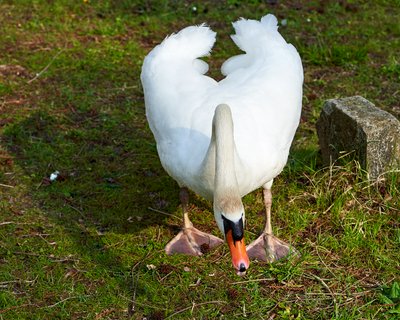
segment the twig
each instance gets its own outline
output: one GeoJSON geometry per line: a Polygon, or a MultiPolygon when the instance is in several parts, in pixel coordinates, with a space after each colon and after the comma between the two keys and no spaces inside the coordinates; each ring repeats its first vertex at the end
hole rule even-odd
{"type": "MultiPolygon", "coordinates": [[[[163,277],[159,280],[160,283],[164,281],[167,277],[173,273],[175,271],[172,271],[170,272],[163,277]]],[[[192,286],[194,285],[190,285],[188,286],[192,286]]]]}
{"type": "Polygon", "coordinates": [[[135,310],[137,302],[136,299],[137,286],[139,281],[139,277],[140,273],[138,271],[135,275],[134,270],[139,266],[147,259],[156,253],[148,251],[146,255],[131,268],[132,284],[131,290],[133,291],[132,296],[133,297],[129,300],[128,307],[128,318],[132,318],[136,310],[135,310]]]}
{"type": "Polygon", "coordinates": [[[139,87],[137,85],[129,86],[125,86],[125,85],[121,87],[117,87],[105,89],[105,91],[115,91],[119,90],[123,91],[127,89],[135,89],[139,87]]]}
{"type": "Polygon", "coordinates": [[[161,235],[161,229],[159,225],[158,228],[158,232],[156,242],[159,242],[161,235]]]}
{"type": "Polygon", "coordinates": [[[51,261],[54,262],[58,262],[62,263],[67,262],[79,262],[79,260],[78,259],[68,258],[69,257],[65,258],[61,258],[55,259],[57,258],[50,257],[51,261]]]}
{"type": "Polygon", "coordinates": [[[131,272],[132,274],[132,292],[133,290],[132,298],[128,305],[128,314],[130,319],[133,315],[134,315],[136,306],[136,296],[137,288],[139,277],[139,272],[138,272],[135,274],[133,274],[133,269],[136,267],[134,266],[131,272]]]}
{"type": "Polygon", "coordinates": [[[315,245],[315,247],[317,254],[319,258],[322,263],[332,275],[336,278],[337,278],[336,276],[331,269],[332,268],[329,268],[320,255],[318,249],[318,245],[315,245]]]}
{"type": "Polygon", "coordinates": [[[182,313],[188,310],[192,310],[193,311],[195,307],[197,307],[208,304],[224,304],[228,303],[225,301],[221,301],[218,300],[214,301],[210,301],[199,303],[192,302],[194,303],[191,306],[181,309],[167,317],[164,319],[168,319],[172,318],[178,314],[182,313]]]}
{"type": "Polygon", "coordinates": [[[42,233],[33,233],[31,234],[21,235],[21,238],[27,238],[34,237],[38,236],[42,238],[45,237],[49,236],[52,234],[42,233]]]}
{"type": "Polygon", "coordinates": [[[85,217],[82,211],[82,210],[79,209],[67,203],[66,204],[66,205],[77,212],[83,217],[85,217]]]}
{"type": "Polygon", "coordinates": [[[48,306],[41,307],[44,308],[52,308],[68,300],[78,298],[84,297],[88,297],[91,295],[85,295],[83,296],[76,296],[68,297],[59,301],[52,305],[48,306]]]}
{"type": "Polygon", "coordinates": [[[177,219],[182,220],[181,218],[175,215],[167,213],[167,212],[162,211],[155,209],[151,207],[148,207],[149,210],[159,213],[169,216],[170,216],[177,219]]]}
{"type": "Polygon", "coordinates": [[[43,73],[47,71],[47,70],[50,66],[61,53],[65,51],[65,48],[64,48],[58,52],[44,68],[38,73],[37,73],[35,77],[28,81],[28,85],[29,84],[31,83],[40,77],[43,73]]]}
{"type": "Polygon", "coordinates": [[[12,224],[15,222],[9,221],[5,221],[7,222],[2,222],[1,221],[0,226],[5,225],[12,224]]]}
{"type": "Polygon", "coordinates": [[[335,318],[338,318],[339,311],[338,308],[339,307],[336,300],[334,293],[331,291],[330,287],[326,284],[324,280],[317,276],[313,274],[311,274],[314,278],[321,282],[322,285],[324,286],[331,296],[334,304],[335,314],[335,318]]]}
{"type": "Polygon", "coordinates": [[[15,188],[15,186],[13,186],[5,184],[0,183],[1,188],[2,187],[11,188],[15,188]]]}
{"type": "MultiPolygon", "coordinates": [[[[396,169],[394,169],[392,170],[386,171],[380,174],[376,180],[374,181],[378,181],[378,179],[380,179],[387,174],[396,173],[400,173],[400,170],[396,169]]],[[[375,182],[374,182],[370,185],[372,186],[375,182]]]]}
{"type": "Polygon", "coordinates": [[[27,283],[29,284],[34,283],[36,282],[36,278],[33,280],[20,280],[22,279],[17,280],[13,280],[0,282],[0,285],[1,287],[5,287],[9,285],[10,284],[16,283],[20,284],[23,283],[27,283]]]}
{"type": "Polygon", "coordinates": [[[30,256],[34,256],[38,257],[42,255],[40,255],[35,253],[30,252],[14,251],[13,254],[25,255],[30,256]]]}
{"type": "MultiPolygon", "coordinates": [[[[361,292],[357,292],[349,294],[347,293],[332,293],[336,296],[345,297],[349,299],[354,299],[354,297],[357,298],[365,295],[369,293],[374,291],[376,289],[369,289],[371,290],[366,290],[361,292]],[[351,297],[351,298],[349,297],[350,295],[351,297]]],[[[326,293],[320,292],[305,292],[305,296],[317,296],[322,295],[326,296],[326,293]]]]}
{"type": "Polygon", "coordinates": [[[333,207],[335,203],[333,203],[323,212],[323,216],[324,215],[329,212],[332,207],[333,207]]]}
{"type": "Polygon", "coordinates": [[[262,278],[260,279],[255,279],[243,281],[240,281],[231,283],[231,285],[237,284],[241,284],[253,282],[271,281],[275,281],[275,279],[273,278],[262,278]]]}
{"type": "Polygon", "coordinates": [[[4,221],[6,222],[2,222],[1,221],[0,226],[5,225],[13,224],[20,225],[31,225],[34,223],[21,223],[10,221],[4,221]]]}

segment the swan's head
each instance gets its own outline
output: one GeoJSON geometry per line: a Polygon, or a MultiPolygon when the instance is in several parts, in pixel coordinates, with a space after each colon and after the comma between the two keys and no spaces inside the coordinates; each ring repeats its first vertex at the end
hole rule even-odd
{"type": "Polygon", "coordinates": [[[215,219],[220,230],[225,235],[225,239],[229,247],[233,265],[239,275],[244,275],[249,266],[249,259],[246,251],[246,247],[244,239],[244,231],[245,215],[243,206],[241,201],[232,201],[232,199],[224,199],[221,201],[214,201],[214,213],[215,219]]]}

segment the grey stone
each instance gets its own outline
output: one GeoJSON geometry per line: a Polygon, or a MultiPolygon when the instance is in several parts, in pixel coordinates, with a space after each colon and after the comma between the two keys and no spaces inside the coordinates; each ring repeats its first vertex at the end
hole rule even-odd
{"type": "Polygon", "coordinates": [[[400,168],[400,122],[392,115],[374,106],[371,102],[360,96],[355,96],[346,98],[327,100],[324,104],[320,117],[316,124],[322,156],[325,165],[329,165],[335,161],[344,154],[348,153],[352,153],[362,166],[368,173],[370,179],[375,179],[385,172],[389,171],[396,168],[400,168]]]}

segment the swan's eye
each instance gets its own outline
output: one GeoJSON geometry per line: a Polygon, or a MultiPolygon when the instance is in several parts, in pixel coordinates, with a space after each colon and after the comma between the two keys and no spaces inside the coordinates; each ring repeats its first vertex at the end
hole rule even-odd
{"type": "Polygon", "coordinates": [[[221,214],[223,221],[225,235],[226,234],[231,230],[232,232],[232,236],[234,241],[239,241],[243,239],[244,232],[243,223],[243,218],[242,218],[235,222],[226,218],[225,216],[221,214]]]}

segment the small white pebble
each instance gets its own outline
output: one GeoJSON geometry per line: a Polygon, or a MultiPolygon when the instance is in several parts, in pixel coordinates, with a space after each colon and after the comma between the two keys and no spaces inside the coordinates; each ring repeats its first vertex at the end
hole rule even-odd
{"type": "Polygon", "coordinates": [[[287,19],[282,19],[281,22],[282,27],[283,26],[287,26],[287,19]]]}
{"type": "Polygon", "coordinates": [[[201,278],[198,278],[195,284],[189,284],[189,287],[194,287],[199,285],[201,281],[201,278]]]}
{"type": "Polygon", "coordinates": [[[311,19],[309,18],[306,19],[307,22],[311,22],[311,19]]]}
{"type": "Polygon", "coordinates": [[[59,171],[54,171],[56,172],[51,173],[50,177],[50,181],[52,181],[56,180],[58,176],[60,173],[59,171]]]}
{"type": "Polygon", "coordinates": [[[150,264],[146,265],[147,269],[150,270],[155,270],[156,268],[156,266],[152,264],[150,264]]]}

